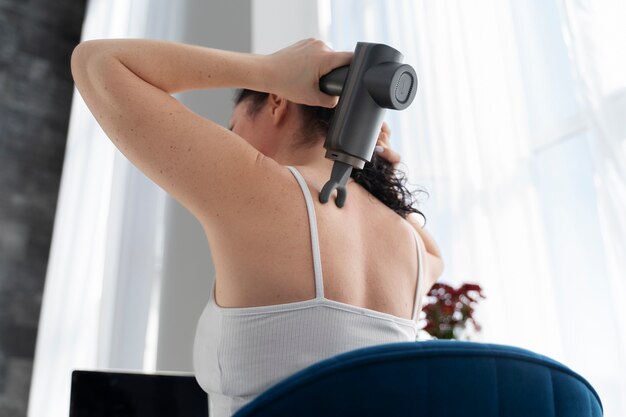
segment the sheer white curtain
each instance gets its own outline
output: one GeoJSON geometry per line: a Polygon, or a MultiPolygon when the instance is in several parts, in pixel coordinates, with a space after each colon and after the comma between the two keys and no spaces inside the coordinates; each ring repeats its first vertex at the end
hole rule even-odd
{"type": "MultiPolygon", "coordinates": [[[[165,193],[136,169],[116,149],[98,125],[76,90],[71,112],[69,132],[42,305],[28,411],[29,416],[67,416],[69,412],[71,373],[74,369],[93,369],[116,368],[153,370],[155,334],[149,335],[149,314],[159,295],[152,292],[158,285],[162,252],[162,230],[165,193]]],[[[143,37],[176,40],[178,29],[178,2],[159,1],[91,0],[88,5],[81,39],[143,37]]]]}
{"type": "MultiPolygon", "coordinates": [[[[623,302],[626,295],[626,47],[626,3],[617,1],[560,0],[564,31],[576,77],[577,89],[581,98],[581,105],[590,138],[594,165],[593,173],[606,271],[606,275],[599,278],[605,282],[610,292],[603,294],[604,302],[610,306],[610,315],[597,320],[615,321],[615,327],[606,330],[615,333],[615,341],[610,335],[600,334],[599,341],[615,344],[621,355],[608,358],[615,364],[615,369],[600,369],[597,374],[603,381],[614,415],[626,416],[626,307],[623,302]],[[621,381],[615,380],[618,374],[622,377],[621,381]]],[[[602,355],[600,348],[597,355],[602,355]]]]}
{"type": "Polygon", "coordinates": [[[607,299],[616,309],[614,316],[618,323],[618,335],[622,340],[621,346],[626,346],[626,306],[622,300],[626,295],[626,194],[626,32],[624,24],[626,17],[626,3],[615,1],[578,1],[564,0],[561,5],[564,18],[564,29],[576,75],[577,86],[581,96],[583,112],[591,135],[594,160],[594,178],[596,186],[601,227],[611,291],[607,299]]]}
{"type": "Polygon", "coordinates": [[[606,415],[626,417],[626,311],[620,301],[626,296],[624,278],[626,274],[626,101],[625,15],[623,2],[581,0],[478,1],[320,0],[324,39],[337,50],[353,50],[357,41],[384,42],[405,53],[405,61],[415,67],[420,82],[415,103],[406,111],[386,113],[392,130],[392,145],[401,151],[411,186],[427,188],[431,198],[422,200],[428,228],[441,246],[447,268],[441,280],[449,283],[478,282],[488,298],[480,303],[476,318],[484,327],[472,340],[519,346],[557,359],[585,377],[600,392],[606,415]]]}

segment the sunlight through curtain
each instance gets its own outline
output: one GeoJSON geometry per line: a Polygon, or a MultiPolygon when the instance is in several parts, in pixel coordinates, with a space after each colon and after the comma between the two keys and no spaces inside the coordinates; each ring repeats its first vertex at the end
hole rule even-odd
{"type": "Polygon", "coordinates": [[[392,130],[392,146],[401,152],[411,188],[425,188],[431,195],[420,204],[427,218],[427,227],[441,247],[446,267],[442,280],[456,286],[463,282],[479,282],[488,298],[479,304],[476,317],[484,329],[471,340],[520,346],[563,362],[588,379],[601,395],[607,415],[626,417],[626,344],[625,309],[622,304],[626,266],[626,116],[625,6],[612,2],[530,0],[525,2],[486,0],[477,2],[447,1],[320,0],[324,40],[337,50],[353,50],[357,41],[385,43],[401,51],[418,73],[419,85],[415,102],[404,112],[388,111],[386,118],[392,130]]]}

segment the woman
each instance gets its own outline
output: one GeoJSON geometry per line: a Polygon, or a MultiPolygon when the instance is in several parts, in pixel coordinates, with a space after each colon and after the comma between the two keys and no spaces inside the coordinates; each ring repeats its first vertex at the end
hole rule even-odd
{"type": "Polygon", "coordinates": [[[389,148],[389,131],[385,124],[378,140],[384,151],[368,168],[369,172],[355,173],[348,184],[348,198],[343,208],[318,202],[319,193],[329,176],[333,161],[326,159],[323,144],[331,113],[338,100],[319,91],[319,78],[337,67],[349,64],[352,53],[333,51],[319,40],[306,39],[270,55],[247,54],[162,41],[128,39],[86,41],[77,46],[72,57],[72,71],[76,85],[93,115],[116,146],[135,165],[192,212],[204,227],[215,267],[215,285],[198,324],[193,361],[199,383],[210,395],[211,415],[230,415],[271,385],[308,365],[339,353],[371,345],[416,340],[419,300],[442,273],[443,265],[438,248],[430,236],[408,214],[420,213],[404,201],[404,190],[380,157],[396,163],[399,157],[389,148]],[[188,89],[241,88],[228,130],[190,111],[170,95],[188,89]]]}

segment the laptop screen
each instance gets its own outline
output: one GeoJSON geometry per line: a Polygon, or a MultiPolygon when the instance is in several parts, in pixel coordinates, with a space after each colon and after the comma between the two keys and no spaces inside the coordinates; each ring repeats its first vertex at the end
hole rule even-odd
{"type": "Polygon", "coordinates": [[[70,417],[174,417],[178,416],[193,417],[208,417],[208,397],[198,384],[194,376],[169,375],[165,374],[146,374],[102,371],[73,371],[72,378],[70,405],[70,417]]]}

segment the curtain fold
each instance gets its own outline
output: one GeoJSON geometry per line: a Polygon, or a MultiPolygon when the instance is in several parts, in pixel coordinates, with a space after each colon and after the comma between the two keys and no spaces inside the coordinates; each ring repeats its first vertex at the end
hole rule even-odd
{"type": "Polygon", "coordinates": [[[602,295],[610,308],[610,315],[604,319],[615,321],[615,347],[621,354],[612,358],[613,372],[604,372],[600,374],[607,389],[611,386],[614,415],[626,416],[626,307],[623,302],[626,295],[626,47],[626,30],[624,24],[626,20],[626,3],[616,1],[560,0],[563,31],[576,78],[577,89],[580,95],[583,113],[588,125],[594,166],[594,180],[606,268],[608,293],[602,295]],[[617,398],[621,401],[617,407],[617,398]]]}
{"type": "MultiPolygon", "coordinates": [[[[71,111],[67,143],[45,283],[30,392],[28,415],[34,417],[54,415],[67,416],[69,412],[71,372],[77,369],[145,369],[144,359],[154,358],[154,352],[145,352],[153,346],[148,334],[149,315],[155,306],[153,288],[159,281],[165,193],[128,162],[101,129],[76,90],[71,111]]],[[[148,37],[176,40],[178,5],[164,0],[152,1],[92,0],[88,2],[81,39],[148,37]]]]}
{"type": "Polygon", "coordinates": [[[388,111],[385,118],[390,123],[392,146],[401,152],[411,188],[425,188],[431,195],[420,202],[427,219],[426,225],[441,247],[446,267],[442,280],[456,286],[463,282],[479,282],[488,298],[479,303],[475,316],[484,329],[471,340],[520,346],[557,359],[587,378],[598,391],[604,403],[606,415],[626,416],[626,388],[623,376],[626,372],[626,313],[623,303],[626,268],[626,165],[624,161],[626,122],[624,5],[608,1],[574,0],[542,1],[484,0],[477,2],[447,1],[320,0],[329,15],[324,39],[336,50],[353,50],[357,41],[385,43],[401,51],[418,73],[419,85],[415,102],[404,112],[388,111]]]}

